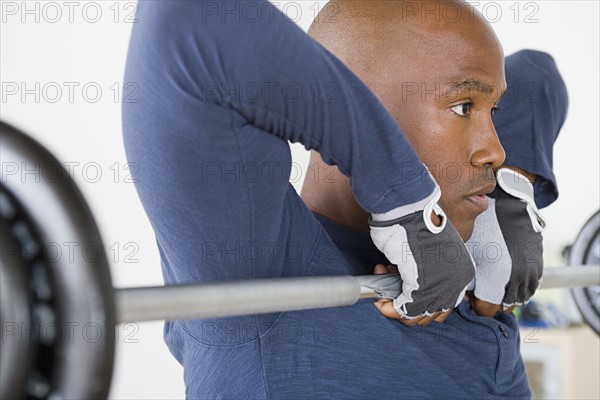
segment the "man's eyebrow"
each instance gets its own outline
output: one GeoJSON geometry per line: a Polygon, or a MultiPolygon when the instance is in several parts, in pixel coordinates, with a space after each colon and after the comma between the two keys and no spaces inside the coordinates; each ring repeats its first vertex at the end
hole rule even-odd
{"type": "MultiPolygon", "coordinates": [[[[476,91],[483,93],[487,95],[493,94],[496,89],[500,90],[500,88],[490,84],[481,81],[476,79],[468,79],[460,81],[451,83],[446,86],[444,91],[444,95],[448,97],[454,94],[465,92],[476,91]]],[[[504,93],[499,96],[498,101],[499,101],[504,93]]]]}

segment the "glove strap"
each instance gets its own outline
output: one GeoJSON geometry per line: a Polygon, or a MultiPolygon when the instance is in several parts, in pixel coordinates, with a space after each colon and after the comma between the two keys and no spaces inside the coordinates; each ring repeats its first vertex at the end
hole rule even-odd
{"type": "Polygon", "coordinates": [[[403,219],[408,215],[418,212],[422,212],[423,219],[426,226],[429,231],[435,234],[442,232],[447,224],[447,217],[445,213],[437,203],[441,196],[441,191],[437,183],[434,191],[426,198],[415,203],[399,207],[385,213],[379,214],[372,214],[368,221],[370,227],[386,227],[404,223],[403,219]],[[433,211],[442,219],[440,225],[436,226],[430,218],[433,211]]]}
{"type": "Polygon", "coordinates": [[[536,206],[534,199],[534,191],[533,186],[526,176],[518,172],[508,168],[502,168],[497,171],[496,177],[499,187],[510,195],[519,199],[527,204],[526,209],[529,215],[533,228],[537,232],[542,232],[546,229],[547,222],[536,206]]]}

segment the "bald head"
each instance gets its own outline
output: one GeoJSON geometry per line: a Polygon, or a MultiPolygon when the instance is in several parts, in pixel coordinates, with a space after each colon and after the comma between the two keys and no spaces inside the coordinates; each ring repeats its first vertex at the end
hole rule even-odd
{"type": "MultiPolygon", "coordinates": [[[[490,185],[491,169],[502,164],[505,156],[490,117],[506,88],[503,51],[498,39],[487,21],[468,3],[459,1],[333,0],[321,11],[310,28],[309,34],[337,57],[369,87],[400,126],[421,160],[425,163],[442,190],[441,206],[464,239],[469,238],[475,218],[480,214],[463,202],[478,189],[490,185]]],[[[301,193],[309,207],[344,225],[366,232],[368,214],[357,205],[347,178],[337,171],[337,180],[306,182],[301,193]]],[[[314,150],[311,154],[311,162],[327,168],[314,150]]]]}
{"type": "Polygon", "coordinates": [[[371,0],[332,0],[322,10],[310,27],[309,34],[340,59],[378,95],[385,91],[386,83],[390,80],[404,80],[414,82],[425,65],[438,67],[452,60],[467,59],[481,56],[481,49],[486,49],[491,53],[502,54],[502,47],[488,22],[468,3],[461,1],[431,1],[371,0]],[[391,75],[390,70],[392,65],[403,65],[402,69],[391,75]]]}

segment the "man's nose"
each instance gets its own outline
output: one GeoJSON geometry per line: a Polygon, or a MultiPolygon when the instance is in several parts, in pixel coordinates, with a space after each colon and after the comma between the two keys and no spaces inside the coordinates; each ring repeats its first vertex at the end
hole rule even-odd
{"type": "Polygon", "coordinates": [[[484,128],[480,131],[482,139],[477,141],[476,150],[472,153],[471,162],[472,166],[486,166],[494,168],[501,166],[504,163],[506,156],[504,149],[501,144],[494,126],[490,118],[489,123],[486,123],[484,128]]]}

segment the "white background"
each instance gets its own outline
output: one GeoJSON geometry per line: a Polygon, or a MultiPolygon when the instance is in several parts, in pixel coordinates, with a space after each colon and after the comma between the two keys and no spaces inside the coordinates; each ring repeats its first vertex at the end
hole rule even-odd
{"type": "MultiPolygon", "coordinates": [[[[51,150],[60,161],[71,163],[74,178],[94,213],[113,263],[112,268],[113,282],[116,287],[162,284],[159,259],[152,232],[132,184],[127,182],[126,162],[121,137],[119,95],[122,90],[125,61],[132,24],[127,18],[135,8],[135,2],[121,1],[69,2],[3,1],[0,37],[0,78],[2,83],[1,118],[30,134],[51,150]],[[35,91],[36,83],[40,85],[37,94],[22,95],[23,88],[35,91]],[[69,85],[74,86],[73,99],[69,98],[69,85]],[[56,86],[62,88],[62,95],[57,99],[56,86]],[[103,91],[95,100],[97,86],[103,91]],[[11,94],[15,86],[19,92],[11,94]]],[[[476,5],[492,23],[503,44],[506,55],[525,47],[546,51],[553,55],[566,82],[570,98],[568,118],[555,146],[555,172],[559,183],[560,197],[556,203],[543,211],[551,225],[544,235],[546,265],[562,265],[561,250],[571,243],[584,222],[599,208],[599,6],[597,1],[544,1],[530,2],[500,1],[476,5]]],[[[120,329],[111,398],[180,398],[184,396],[181,368],[170,355],[162,340],[162,323],[130,324],[120,329]]],[[[316,10],[326,2],[307,1],[279,2],[280,7],[306,31],[316,10]]],[[[567,291],[546,291],[541,297],[568,309],[567,291]]],[[[292,149],[294,160],[306,167],[309,155],[300,144],[293,144],[292,149]]],[[[580,360],[580,367],[599,362],[598,354],[590,354],[588,360],[580,360]]],[[[299,179],[293,185],[298,189],[302,186],[299,179]]]]}

